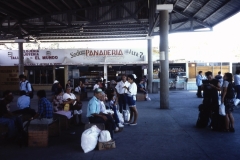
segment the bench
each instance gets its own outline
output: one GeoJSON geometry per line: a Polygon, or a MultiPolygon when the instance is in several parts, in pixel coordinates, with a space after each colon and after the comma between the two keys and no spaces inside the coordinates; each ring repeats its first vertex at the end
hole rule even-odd
{"type": "Polygon", "coordinates": [[[53,123],[46,125],[48,124],[30,124],[28,128],[28,146],[31,147],[47,147],[48,145],[48,138],[52,136],[59,136],[60,134],[59,119],[57,119],[52,122],[53,123]]]}
{"type": "MultiPolygon", "coordinates": [[[[53,114],[53,118],[55,119],[59,119],[60,127],[60,129],[64,129],[62,130],[67,129],[68,129],[70,125],[72,119],[73,118],[68,116],[70,115],[67,116],[63,114],[59,114],[56,112],[54,113],[53,114]]],[[[71,116],[71,112],[69,111],[65,112],[67,111],[59,111],[59,113],[64,113],[69,114],[69,112],[71,116]]]]}

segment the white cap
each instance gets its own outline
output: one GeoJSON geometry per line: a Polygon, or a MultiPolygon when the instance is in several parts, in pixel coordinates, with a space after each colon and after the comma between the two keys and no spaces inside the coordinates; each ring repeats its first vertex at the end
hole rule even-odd
{"type": "Polygon", "coordinates": [[[56,80],[55,79],[54,84],[60,82],[56,80]]]}

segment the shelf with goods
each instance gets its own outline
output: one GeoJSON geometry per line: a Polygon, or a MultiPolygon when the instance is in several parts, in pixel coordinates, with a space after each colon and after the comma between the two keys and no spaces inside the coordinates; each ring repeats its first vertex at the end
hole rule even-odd
{"type": "Polygon", "coordinates": [[[88,89],[94,88],[92,87],[95,85],[96,81],[100,79],[100,77],[103,77],[103,71],[91,71],[89,72],[81,73],[80,81],[81,79],[85,84],[87,88],[88,89]]]}

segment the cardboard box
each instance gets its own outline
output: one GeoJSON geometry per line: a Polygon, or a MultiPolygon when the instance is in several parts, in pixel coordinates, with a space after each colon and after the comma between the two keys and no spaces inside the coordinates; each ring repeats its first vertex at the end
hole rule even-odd
{"type": "Polygon", "coordinates": [[[30,124],[28,131],[28,146],[31,147],[47,147],[48,145],[48,127],[47,125],[37,124],[30,124]]]}
{"type": "Polygon", "coordinates": [[[116,147],[115,141],[110,141],[108,142],[98,142],[98,149],[101,150],[105,150],[117,148],[116,147]]]}

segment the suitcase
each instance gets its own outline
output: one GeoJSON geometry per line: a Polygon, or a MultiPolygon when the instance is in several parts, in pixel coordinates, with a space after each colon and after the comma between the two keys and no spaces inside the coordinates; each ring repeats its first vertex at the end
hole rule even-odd
{"type": "Polygon", "coordinates": [[[199,128],[204,128],[208,126],[210,116],[209,111],[203,104],[200,104],[199,107],[199,113],[198,118],[196,123],[196,127],[199,128]]]}
{"type": "Polygon", "coordinates": [[[220,114],[218,113],[213,113],[211,116],[211,129],[214,131],[223,131],[225,128],[225,116],[218,115],[220,114]]]}

